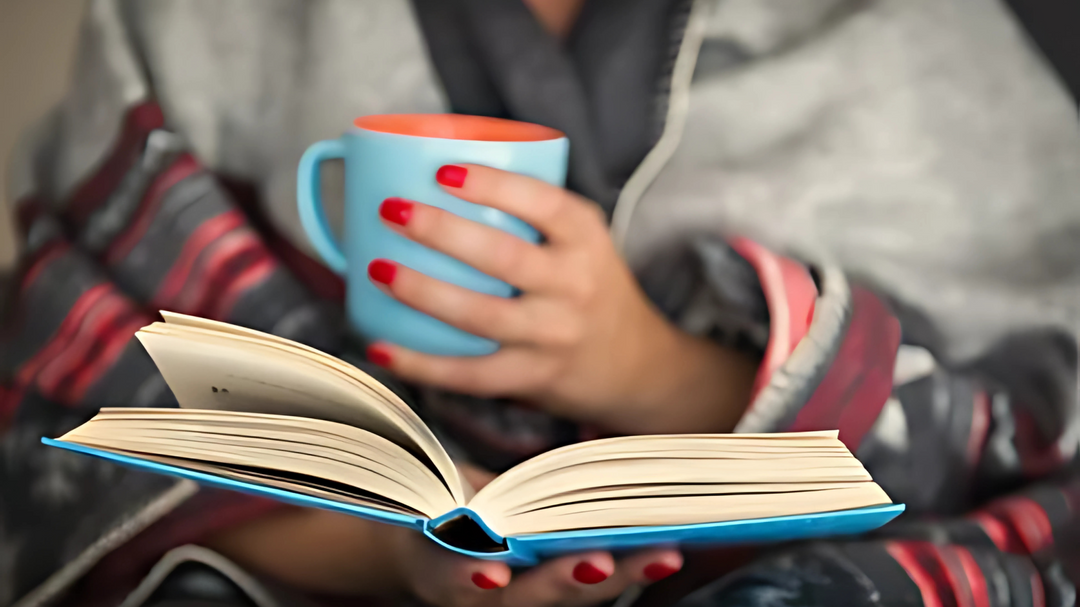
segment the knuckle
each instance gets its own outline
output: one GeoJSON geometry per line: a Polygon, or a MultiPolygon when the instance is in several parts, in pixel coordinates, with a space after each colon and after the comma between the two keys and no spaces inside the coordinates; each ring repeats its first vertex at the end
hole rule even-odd
{"type": "Polygon", "coordinates": [[[572,208],[574,201],[569,192],[565,190],[560,190],[558,194],[550,196],[546,196],[542,198],[542,202],[539,206],[542,210],[546,222],[551,223],[557,222],[565,219],[568,213],[572,208]]]}
{"type": "Polygon", "coordinates": [[[519,316],[516,301],[491,298],[477,313],[472,316],[475,332],[497,332],[503,334],[514,333],[518,323],[519,316]]]}
{"type": "Polygon", "coordinates": [[[575,319],[566,319],[561,322],[555,323],[545,329],[542,334],[545,345],[554,347],[567,348],[578,345],[582,340],[584,333],[581,321],[575,319]]]}
{"type": "Polygon", "coordinates": [[[574,279],[570,280],[567,285],[567,294],[571,302],[582,308],[588,307],[596,297],[598,290],[595,280],[588,274],[581,273],[575,275],[574,279]]]}
{"type": "Polygon", "coordinates": [[[494,265],[498,274],[497,278],[502,278],[513,284],[515,278],[519,278],[526,270],[528,249],[525,242],[516,237],[508,235],[500,235],[493,249],[494,253],[494,265]]]}
{"type": "Polygon", "coordinates": [[[458,386],[465,392],[475,395],[485,397],[491,395],[491,385],[482,369],[479,365],[471,364],[464,364],[451,369],[449,366],[447,371],[453,371],[447,374],[446,383],[458,386]]]}
{"type": "Polygon", "coordinates": [[[563,366],[553,359],[544,364],[539,365],[536,371],[532,388],[538,390],[548,386],[560,376],[563,370],[563,366]]]}

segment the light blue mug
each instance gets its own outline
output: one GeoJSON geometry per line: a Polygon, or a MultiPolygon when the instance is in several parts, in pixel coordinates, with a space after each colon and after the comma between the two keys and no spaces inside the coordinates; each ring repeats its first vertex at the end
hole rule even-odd
{"type": "Polygon", "coordinates": [[[347,316],[353,328],[369,341],[386,341],[431,355],[472,356],[491,354],[499,348],[496,342],[464,332],[398,302],[372,284],[366,270],[373,259],[388,259],[441,280],[490,295],[513,297],[514,288],[444,254],[425,247],[390,230],[379,219],[379,207],[386,198],[399,197],[438,207],[470,220],[500,229],[532,242],[539,242],[539,233],[521,220],[495,209],[463,201],[445,192],[436,183],[435,174],[442,165],[466,163],[479,164],[527,175],[561,187],[565,184],[569,144],[562,132],[542,126],[493,118],[446,114],[371,115],[355,120],[352,128],[338,139],[321,141],[306,149],[298,167],[297,198],[301,221],[308,238],[330,268],[345,277],[347,316]],[[330,230],[321,203],[319,171],[321,162],[332,159],[345,159],[345,222],[343,243],[339,244],[330,230]]]}

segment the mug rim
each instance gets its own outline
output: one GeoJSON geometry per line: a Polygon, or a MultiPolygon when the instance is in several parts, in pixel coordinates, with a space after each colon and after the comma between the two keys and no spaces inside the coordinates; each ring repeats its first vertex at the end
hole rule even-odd
{"type": "Polygon", "coordinates": [[[438,139],[496,142],[540,142],[565,138],[564,134],[556,129],[531,123],[499,118],[458,114],[377,114],[357,118],[352,122],[356,128],[365,131],[396,135],[438,139]]]}

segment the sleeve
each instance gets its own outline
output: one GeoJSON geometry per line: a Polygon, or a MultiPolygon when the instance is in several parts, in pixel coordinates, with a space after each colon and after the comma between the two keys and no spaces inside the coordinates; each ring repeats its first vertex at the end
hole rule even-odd
{"type": "Polygon", "coordinates": [[[0,606],[29,595],[44,602],[71,586],[107,557],[125,566],[109,571],[145,571],[156,557],[179,544],[198,541],[217,526],[258,516],[279,505],[240,495],[200,490],[193,484],[129,470],[41,446],[41,436],[56,436],[87,419],[102,406],[176,406],[170,390],[133,334],[166,309],[222,320],[281,335],[333,352],[341,346],[340,282],[264,227],[249,189],[209,173],[168,127],[138,67],[137,55],[127,42],[114,2],[95,2],[87,14],[72,91],[50,118],[22,143],[13,164],[11,198],[23,241],[18,269],[6,283],[0,344],[0,466],[0,550],[9,566],[0,567],[0,606]]]}
{"type": "Polygon", "coordinates": [[[984,501],[1060,471],[1074,458],[1076,439],[1077,351],[1075,337],[1056,330],[1031,331],[1009,337],[974,361],[942,363],[931,354],[938,349],[932,324],[918,314],[862,285],[849,283],[843,272],[832,266],[809,267],[748,240],[701,237],[658,258],[640,274],[647,292],[663,312],[685,330],[758,353],[762,360],[752,398],[736,432],[763,432],[838,429],[841,437],[894,500],[908,504],[909,513],[962,514],[984,501]]]}

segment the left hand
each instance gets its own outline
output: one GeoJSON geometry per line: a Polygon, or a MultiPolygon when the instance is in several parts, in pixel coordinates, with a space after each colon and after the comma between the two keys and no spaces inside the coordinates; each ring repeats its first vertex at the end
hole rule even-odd
{"type": "Polygon", "coordinates": [[[595,204],[561,188],[525,176],[476,165],[455,165],[441,168],[437,179],[446,191],[466,201],[492,207],[522,219],[545,235],[543,244],[532,244],[510,234],[417,202],[388,198],[379,210],[385,224],[410,239],[455,258],[491,276],[517,287],[523,294],[515,299],[491,296],[446,283],[385,259],[373,261],[368,271],[376,285],[403,303],[467,332],[499,341],[502,347],[493,355],[478,357],[443,357],[427,355],[382,342],[371,345],[367,356],[407,380],[476,396],[513,397],[531,401],[558,415],[625,433],[729,431],[744,410],[754,372],[754,362],[739,354],[681,332],[662,317],[648,301],[610,239],[603,214],[595,204]]]}

